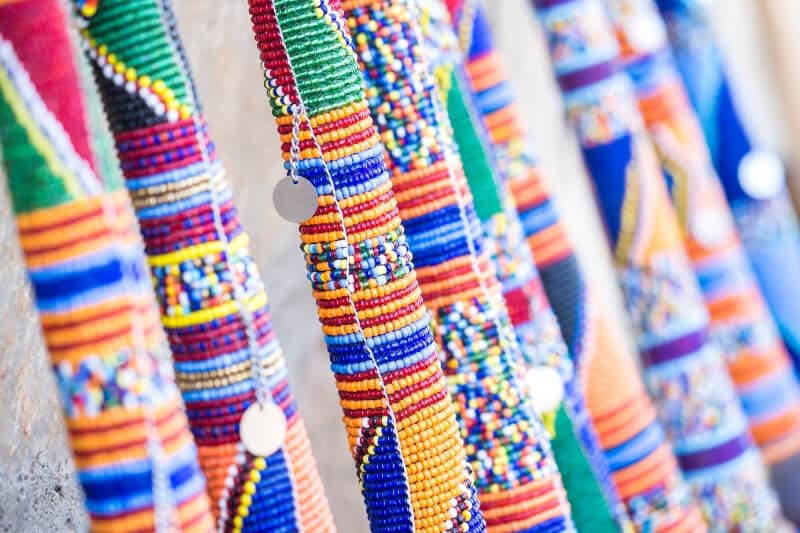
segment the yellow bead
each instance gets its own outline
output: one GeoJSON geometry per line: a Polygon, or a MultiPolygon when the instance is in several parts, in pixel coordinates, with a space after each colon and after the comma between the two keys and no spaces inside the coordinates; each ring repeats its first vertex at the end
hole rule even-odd
{"type": "Polygon", "coordinates": [[[167,88],[163,80],[157,80],[153,83],[152,87],[153,91],[157,94],[161,95],[167,88]]]}
{"type": "Polygon", "coordinates": [[[138,84],[142,87],[143,87],[147,88],[151,86],[151,79],[148,75],[143,75],[139,80],[138,84]]]}
{"type": "Polygon", "coordinates": [[[108,50],[107,45],[103,44],[98,47],[98,53],[101,55],[106,55],[108,50]]]}
{"type": "Polygon", "coordinates": [[[107,60],[109,64],[113,65],[117,62],[117,58],[115,54],[112,53],[108,55],[107,60]]]}
{"type": "Polygon", "coordinates": [[[267,464],[265,458],[261,457],[257,457],[253,462],[253,467],[257,469],[258,470],[263,470],[266,468],[267,464]]]}

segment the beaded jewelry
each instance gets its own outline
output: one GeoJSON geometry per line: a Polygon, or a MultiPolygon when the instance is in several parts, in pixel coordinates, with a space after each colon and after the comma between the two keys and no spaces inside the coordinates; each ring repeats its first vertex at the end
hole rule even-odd
{"type": "Polygon", "coordinates": [[[703,139],[700,125],[691,107],[668,47],[665,27],[652,0],[606,0],[609,14],[621,44],[622,60],[634,83],[641,112],[656,147],[683,232],[685,245],[701,287],[710,316],[709,335],[723,351],[732,378],[750,423],[750,430],[768,465],[782,461],[800,452],[800,391],[789,359],[765,304],[740,240],[722,189],[703,139]]]}
{"type": "Polygon", "coordinates": [[[300,225],[302,248],[336,380],[345,423],[372,532],[479,532],[485,529],[440,363],[395,199],[383,159],[384,151],[372,122],[350,37],[338,2],[323,0],[249,0],[251,19],[265,74],[265,84],[281,138],[288,175],[312,182],[318,195],[316,214],[300,225]]]}
{"type": "Polygon", "coordinates": [[[671,205],[654,150],[646,135],[629,80],[614,68],[619,49],[602,3],[596,0],[538,0],[539,16],[545,29],[552,61],[564,98],[567,118],[578,134],[616,261],[628,311],[636,330],[646,381],[686,477],[712,530],[780,530],[785,526],[757,450],[751,442],[744,417],[717,347],[707,341],[708,314],[681,240],[679,223],[671,205]]]}
{"type": "Polygon", "coordinates": [[[495,161],[490,162],[488,148],[490,143],[474,102],[468,92],[462,48],[469,49],[472,23],[477,6],[472,2],[449,2],[458,20],[461,38],[457,38],[446,5],[438,0],[425,0],[420,3],[423,9],[423,30],[426,40],[429,61],[439,81],[439,90],[445,99],[455,142],[483,229],[484,244],[495,267],[523,356],[525,380],[537,411],[548,425],[555,459],[562,477],[572,509],[572,516],[577,529],[596,532],[624,530],[628,521],[611,481],[609,468],[588,418],[583,400],[576,389],[572,364],[554,314],[548,302],[509,192],[495,175],[495,161]],[[609,506],[618,513],[612,517],[609,506]],[[574,424],[574,420],[582,421],[582,426],[574,424]]]}
{"type": "Polygon", "coordinates": [[[169,364],[164,336],[146,276],[134,219],[115,164],[107,149],[111,142],[100,126],[100,112],[93,100],[84,98],[62,7],[56,0],[22,0],[0,5],[0,143],[21,242],[54,371],[78,473],[94,532],[184,531],[213,532],[213,522],[196,451],[169,364]]]}
{"type": "Polygon", "coordinates": [[[76,2],[83,26],[83,43],[101,91],[127,185],[135,205],[164,325],[172,348],[175,370],[208,484],[218,531],[334,531],[334,526],[305,430],[288,384],[286,364],[272,326],[269,305],[256,266],[248,250],[249,239],[239,221],[230,190],[200,109],[168,0],[105,0],[87,10],[87,4],[76,2]]]}
{"type": "MultiPolygon", "coordinates": [[[[700,513],[690,501],[688,491],[677,469],[676,461],[633,363],[633,357],[596,300],[595,292],[587,284],[549,194],[541,169],[537,164],[527,143],[520,115],[502,58],[494,48],[493,38],[483,10],[478,6],[472,11],[467,1],[448,0],[449,7],[454,14],[462,42],[469,42],[466,72],[472,94],[490,140],[488,144],[497,166],[497,177],[512,195],[530,250],[534,253],[543,285],[569,346],[575,369],[574,394],[586,404],[588,413],[576,409],[572,417],[589,415],[589,421],[596,432],[612,473],[613,482],[637,531],[666,531],[678,528],[695,531],[700,527],[700,513]]],[[[561,468],[570,499],[573,491],[565,469],[561,468]]],[[[581,508],[573,505],[573,515],[577,523],[581,508]]],[[[553,446],[558,460],[558,432],[553,446]]]]}
{"type": "Polygon", "coordinates": [[[786,188],[782,163],[771,153],[754,147],[741,119],[724,71],[723,62],[703,6],[681,0],[657,0],[663,16],[676,61],[692,104],[700,120],[712,161],[718,173],[747,253],[764,297],[776,321],[784,342],[794,361],[796,374],[800,375],[800,279],[788,265],[800,265],[800,225],[786,188]]]}
{"type": "Polygon", "coordinates": [[[449,121],[423,53],[421,29],[417,22],[423,18],[416,1],[359,0],[342,2],[366,82],[370,108],[386,148],[386,159],[427,305],[432,309],[434,332],[442,349],[449,388],[456,404],[469,462],[475,475],[482,510],[490,531],[557,531],[573,529],[563,487],[544,432],[522,382],[518,346],[502,298],[502,293],[481,234],[479,221],[452,137],[449,121]]]}

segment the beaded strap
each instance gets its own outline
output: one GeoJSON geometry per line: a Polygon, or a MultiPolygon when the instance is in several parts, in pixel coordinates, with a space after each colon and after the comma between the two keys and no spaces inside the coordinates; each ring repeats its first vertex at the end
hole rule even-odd
{"type": "Polygon", "coordinates": [[[485,528],[465,458],[465,453],[421,294],[389,176],[383,161],[383,148],[373,125],[351,41],[338,2],[323,0],[249,0],[250,12],[266,80],[265,85],[281,137],[287,171],[311,182],[319,195],[317,212],[300,226],[302,247],[344,413],[344,421],[372,532],[434,532],[481,531],[485,528]],[[292,153],[293,136],[300,147],[298,159],[292,153]]]}
{"type": "Polygon", "coordinates": [[[782,461],[800,452],[800,391],[790,360],[767,308],[740,240],[721,185],[712,165],[699,122],[692,109],[668,47],[665,27],[652,0],[605,0],[620,43],[624,64],[634,82],[640,109],[655,145],[683,231],[685,245],[701,287],[710,316],[709,334],[725,354],[728,368],[750,423],[750,429],[768,464],[782,461]]]}
{"type": "Polygon", "coordinates": [[[536,410],[543,417],[550,434],[553,451],[571,505],[574,524],[579,531],[618,531],[628,520],[612,482],[609,467],[600,447],[574,376],[573,366],[554,314],[546,296],[507,186],[496,175],[496,161],[490,161],[488,132],[480,119],[476,102],[469,93],[462,48],[469,48],[476,6],[471,3],[449,2],[453,20],[444,3],[438,0],[425,0],[421,2],[426,23],[422,26],[428,47],[428,58],[439,82],[439,90],[445,99],[455,141],[483,229],[484,245],[498,274],[506,304],[523,354],[525,377],[536,410]],[[453,24],[455,19],[460,34],[461,40],[456,36],[453,24]],[[615,510],[613,517],[609,507],[615,510]]]}
{"type": "Polygon", "coordinates": [[[783,523],[760,456],[749,435],[745,419],[719,349],[708,341],[708,317],[701,293],[682,242],[678,220],[670,202],[654,149],[647,137],[629,79],[614,69],[619,47],[601,2],[594,0],[538,0],[539,14],[545,30],[554,67],[564,98],[567,118],[578,134],[613,251],[630,318],[637,332],[646,381],[685,475],[711,528],[715,530],[781,530],[783,523]]]}
{"type": "Polygon", "coordinates": [[[454,143],[448,118],[424,55],[421,29],[417,22],[423,18],[416,1],[367,0],[342,2],[365,77],[371,112],[387,149],[386,157],[426,303],[432,310],[434,331],[443,353],[450,391],[454,398],[488,529],[494,531],[553,531],[573,528],[562,484],[545,435],[521,380],[520,354],[489,254],[483,243],[479,221],[454,143]]]}
{"type": "Polygon", "coordinates": [[[800,264],[800,225],[776,163],[768,161],[766,167],[752,166],[752,160],[760,151],[755,150],[743,124],[725,74],[722,58],[703,7],[694,2],[679,0],[659,0],[657,4],[663,15],[678,66],[690,98],[700,120],[711,155],[729,202],[745,248],[766,301],[775,318],[784,342],[794,361],[796,374],[800,375],[800,280],[787,265],[800,264]]]}
{"type": "MultiPolygon", "coordinates": [[[[498,177],[511,192],[529,247],[535,256],[545,290],[567,341],[574,362],[576,394],[586,402],[590,419],[607,459],[615,486],[637,531],[698,530],[701,518],[697,509],[688,501],[688,492],[679,474],[674,456],[647,396],[632,357],[600,305],[595,304],[595,291],[588,287],[550,196],[544,177],[526,141],[521,116],[502,58],[496,50],[484,11],[478,7],[469,25],[467,15],[460,16],[460,34],[471,32],[467,40],[470,44],[466,70],[472,93],[491,140],[490,147],[497,162],[498,177]]],[[[451,9],[458,9],[461,2],[450,0],[451,9]]]]}
{"type": "Polygon", "coordinates": [[[94,532],[172,531],[212,532],[213,524],[197,454],[169,364],[169,356],[145,269],[131,209],[109,150],[110,140],[102,129],[97,102],[83,97],[62,7],[56,0],[17,1],[0,5],[0,141],[20,238],[54,371],[79,477],[94,532]]]}
{"type": "Polygon", "coordinates": [[[273,531],[284,528],[302,531],[332,531],[334,526],[305,430],[288,384],[286,363],[273,329],[266,293],[249,250],[249,237],[241,226],[228,184],[202,116],[169,3],[161,0],[104,0],[100,3],[76,2],[83,24],[84,46],[94,68],[128,188],[139,220],[164,325],[171,345],[178,385],[181,389],[205,474],[219,531],[273,531]],[[266,458],[249,452],[240,438],[240,422],[246,409],[256,401],[277,403],[286,417],[287,429],[282,448],[266,458]]]}

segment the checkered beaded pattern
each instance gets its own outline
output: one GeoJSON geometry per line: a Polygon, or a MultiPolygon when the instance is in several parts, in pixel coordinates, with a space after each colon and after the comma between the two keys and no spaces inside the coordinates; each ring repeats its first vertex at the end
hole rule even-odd
{"type": "Polygon", "coordinates": [[[747,430],[747,424],[720,351],[708,338],[708,314],[682,240],[678,219],[671,205],[655,152],[645,130],[629,78],[614,68],[619,46],[601,2],[594,0],[538,0],[539,17],[544,27],[554,68],[564,99],[567,118],[578,135],[616,262],[629,316],[638,334],[638,343],[644,366],[644,377],[686,478],[712,529],[780,530],[784,525],[760,456],[747,430]]]}
{"type": "MultiPolygon", "coordinates": [[[[736,102],[724,70],[723,59],[704,8],[700,3],[681,0],[657,0],[677,64],[692,104],[698,116],[712,160],[722,183],[745,249],[761,289],[795,365],[795,372],[800,376],[800,281],[792,269],[785,266],[800,263],[800,224],[787,190],[782,184],[764,194],[755,195],[747,192],[740,182],[740,171],[743,160],[753,149],[753,144],[743,122],[736,102]]],[[[768,176],[756,176],[756,180],[769,180],[768,176]]]]}
{"type": "Polygon", "coordinates": [[[213,532],[213,522],[195,447],[172,374],[165,340],[147,277],[133,215],[110,150],[110,139],[99,126],[100,109],[91,97],[84,97],[62,6],[55,0],[19,1],[0,5],[0,144],[21,243],[57,385],[79,482],[82,486],[93,532],[167,531],[213,532]]]}
{"type": "Polygon", "coordinates": [[[743,247],[720,182],[703,139],[702,129],[689,101],[668,46],[665,27],[652,0],[605,0],[621,46],[621,58],[634,83],[641,112],[657,151],[680,222],[686,248],[699,281],[710,317],[709,333],[725,355],[727,365],[750,424],[750,430],[768,464],[784,460],[800,452],[800,389],[789,357],[767,308],[743,247]],[[645,41],[641,36],[642,27],[653,32],[645,41]]]}
{"type": "Polygon", "coordinates": [[[353,455],[371,529],[376,532],[437,532],[484,531],[484,526],[451,402],[413,264],[389,175],[384,164],[384,149],[372,122],[350,37],[338,2],[321,0],[249,0],[254,32],[265,71],[265,85],[281,137],[286,165],[313,184],[318,194],[318,211],[300,226],[302,248],[339,393],[349,445],[353,455]],[[299,159],[293,162],[291,150],[294,123],[299,117],[299,159]]]}
{"type": "Polygon", "coordinates": [[[573,366],[555,316],[547,298],[508,188],[499,175],[499,160],[494,158],[487,129],[481,119],[477,101],[470,92],[465,69],[465,57],[460,48],[468,49],[476,7],[469,3],[426,0],[421,3],[426,23],[422,25],[428,47],[428,57],[445,98],[454,137],[483,228],[484,243],[493,261],[522,351],[524,362],[522,367],[531,397],[550,434],[553,451],[572,509],[573,522],[578,530],[600,531],[618,531],[628,520],[611,480],[610,470],[590,422],[583,397],[577,389],[573,366]],[[517,316],[527,317],[526,321],[514,321],[517,316]],[[542,367],[556,371],[542,373],[542,367]]]}
{"type": "Polygon", "coordinates": [[[272,531],[283,528],[301,531],[332,531],[334,526],[304,427],[287,380],[286,363],[273,329],[266,293],[248,248],[249,239],[239,220],[228,183],[202,116],[169,3],[158,0],[106,0],[96,5],[78,2],[76,8],[83,24],[83,42],[101,92],[127,186],[138,217],[161,315],[172,349],[176,379],[181,390],[206,477],[218,531],[272,531]],[[240,439],[239,424],[245,409],[256,401],[259,386],[281,408],[287,419],[287,433],[283,448],[266,458],[248,453],[240,439]],[[261,366],[259,379],[253,365],[261,366]]]}
{"type": "Polygon", "coordinates": [[[441,346],[449,387],[456,404],[469,460],[474,472],[483,514],[490,531],[553,531],[573,528],[565,496],[547,438],[520,378],[520,354],[489,253],[484,244],[480,224],[455,146],[444,106],[436,90],[433,74],[425,59],[418,20],[422,19],[417,2],[382,1],[345,1],[343,5],[367,85],[367,95],[374,119],[386,148],[386,159],[426,303],[432,311],[435,335],[441,346]]]}
{"type": "Polygon", "coordinates": [[[689,501],[686,487],[677,468],[677,463],[633,362],[633,357],[601,305],[596,304],[595,291],[588,286],[550,195],[545,178],[526,139],[520,110],[502,58],[496,49],[485,12],[478,6],[468,21],[468,3],[451,0],[447,4],[456,15],[459,34],[468,36],[469,46],[466,68],[468,82],[479,114],[486,128],[502,185],[510,190],[529,248],[534,254],[544,288],[569,346],[575,368],[574,393],[577,399],[585,403],[586,411],[577,410],[573,416],[584,416],[599,439],[616,489],[634,526],[640,531],[658,531],[697,526],[699,512],[689,501]]]}

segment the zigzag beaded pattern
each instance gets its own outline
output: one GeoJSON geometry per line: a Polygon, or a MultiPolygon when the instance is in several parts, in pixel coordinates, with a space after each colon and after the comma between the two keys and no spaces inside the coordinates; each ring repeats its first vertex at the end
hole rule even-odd
{"type": "Polygon", "coordinates": [[[208,484],[219,531],[332,531],[334,526],[306,434],[287,380],[286,362],[273,330],[267,296],[248,248],[249,239],[239,220],[221,162],[217,162],[214,145],[191,96],[194,92],[169,4],[151,1],[104,0],[86,20],[83,41],[93,65],[116,141],[116,147],[144,240],[162,319],[171,344],[175,370],[208,484]],[[257,457],[247,452],[239,437],[239,422],[245,410],[255,401],[258,384],[251,365],[257,360],[273,401],[284,411],[288,427],[283,449],[268,457],[257,457]],[[255,346],[248,338],[246,317],[238,307],[241,300],[247,306],[255,336],[255,346]],[[233,292],[243,290],[239,300],[233,292]]]}
{"type": "Polygon", "coordinates": [[[708,317],[701,293],[682,242],[678,220],[670,202],[654,149],[648,140],[630,81],[613,67],[618,53],[616,39],[601,2],[595,0],[539,1],[539,14],[546,31],[551,56],[564,98],[567,116],[578,135],[609,236],[630,318],[637,332],[646,383],[655,400],[659,415],[677,454],[680,465],[709,525],[715,529],[780,530],[784,525],[775,497],[768,485],[765,468],[747,430],[746,421],[718,348],[707,340],[708,317]]]}
{"type": "Polygon", "coordinates": [[[265,84],[280,133],[286,165],[297,164],[297,172],[315,186],[319,197],[316,214],[299,226],[302,247],[344,414],[344,420],[372,532],[441,532],[482,531],[484,527],[437,352],[389,177],[383,162],[383,151],[364,97],[361,78],[338,3],[314,0],[249,0],[250,12],[266,79],[265,84]],[[301,117],[299,161],[291,162],[292,123],[296,114],[301,117]]]}
{"type": "Polygon", "coordinates": [[[497,52],[483,10],[478,9],[473,22],[471,43],[466,68],[476,104],[490,136],[498,164],[500,178],[510,189],[530,248],[536,259],[544,286],[576,363],[578,395],[586,402],[592,426],[605,453],[615,486],[637,530],[667,531],[696,528],[700,519],[698,511],[688,500],[686,488],[677,470],[677,464],[632,360],[632,356],[610,326],[606,313],[593,302],[593,291],[588,287],[552,200],[540,168],[536,163],[527,144],[520,111],[501,56],[497,52]]]}
{"type": "Polygon", "coordinates": [[[621,46],[623,61],[634,82],[640,109],[657,150],[679,218],[687,251],[700,285],[710,317],[709,334],[723,352],[730,373],[750,424],[750,430],[768,464],[784,460],[800,452],[800,391],[790,360],[768,311],[740,240],[720,182],[713,168],[699,122],[691,107],[668,48],[665,29],[654,4],[649,0],[606,0],[621,46]],[[652,38],[646,47],[636,39],[635,28],[649,25],[661,39],[652,38]]]}
{"type": "Polygon", "coordinates": [[[454,145],[443,113],[438,113],[433,76],[424,59],[419,27],[415,27],[417,3],[402,1],[349,1],[342,2],[367,84],[367,95],[372,113],[387,149],[386,158],[400,211],[408,235],[425,301],[432,310],[435,334],[442,349],[450,391],[456,405],[487,528],[492,531],[552,531],[572,528],[563,488],[545,434],[519,378],[519,350],[502,299],[502,291],[480,237],[481,229],[458,156],[446,157],[454,145]]]}
{"type": "Polygon", "coordinates": [[[211,532],[213,525],[197,455],[170,368],[166,344],[151,291],[147,282],[134,219],[114,164],[102,151],[107,136],[89,118],[100,113],[83,97],[66,28],[66,16],[58,1],[37,0],[8,3],[0,7],[0,142],[22,246],[58,388],[79,481],[83,489],[93,532],[153,531],[159,523],[158,507],[173,526],[185,532],[211,532]]]}
{"type": "MultiPolygon", "coordinates": [[[[783,184],[765,195],[755,196],[745,191],[740,182],[740,171],[743,161],[754,147],[744,126],[725,72],[722,57],[703,5],[678,0],[656,2],[663,17],[678,67],[692,104],[699,118],[711,156],[729,203],[745,249],[762,292],[793,360],[796,374],[800,374],[800,281],[786,265],[797,264],[800,259],[800,226],[797,213],[783,184]]],[[[770,177],[759,174],[754,180],[770,182],[770,177]]]]}

